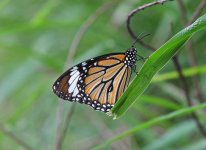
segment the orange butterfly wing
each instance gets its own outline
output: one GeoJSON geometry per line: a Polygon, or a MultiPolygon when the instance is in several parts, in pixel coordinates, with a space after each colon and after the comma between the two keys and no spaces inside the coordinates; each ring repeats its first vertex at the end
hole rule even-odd
{"type": "Polygon", "coordinates": [[[119,54],[117,55],[112,55],[103,59],[102,59],[96,63],[94,67],[89,68],[88,72],[88,76],[85,79],[85,93],[88,94],[93,101],[98,101],[99,106],[97,105],[96,105],[91,106],[98,110],[109,112],[110,106],[112,107],[123,93],[128,85],[131,74],[131,68],[126,66],[124,63],[125,55],[123,54],[119,54]],[[107,105],[109,108],[106,109],[107,105]]]}
{"type": "Polygon", "coordinates": [[[121,95],[122,95],[129,83],[130,78],[131,74],[131,67],[125,64],[125,53],[118,53],[116,54],[110,54],[94,58],[81,63],[73,67],[67,71],[57,79],[53,86],[53,90],[56,95],[65,100],[74,101],[87,104],[94,108],[95,110],[99,110],[104,112],[108,112],[113,106],[121,95]]]}

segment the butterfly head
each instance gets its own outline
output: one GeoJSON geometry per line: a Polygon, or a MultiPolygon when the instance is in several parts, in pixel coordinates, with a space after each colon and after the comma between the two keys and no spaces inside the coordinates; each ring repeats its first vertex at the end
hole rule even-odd
{"type": "Polygon", "coordinates": [[[137,60],[137,56],[136,55],[137,51],[136,48],[134,48],[133,46],[127,50],[125,54],[125,59],[124,63],[131,67],[135,66],[137,60]]]}

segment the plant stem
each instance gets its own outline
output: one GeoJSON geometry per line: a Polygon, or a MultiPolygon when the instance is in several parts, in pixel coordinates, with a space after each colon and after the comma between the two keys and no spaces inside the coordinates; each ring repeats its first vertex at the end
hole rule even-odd
{"type": "MultiPolygon", "coordinates": [[[[202,1],[196,9],[192,16],[192,19],[188,21],[187,17],[186,16],[186,9],[182,0],[177,0],[180,11],[181,16],[182,24],[184,27],[189,25],[195,21],[201,13],[206,5],[206,0],[202,0],[202,1]]],[[[204,101],[204,100],[200,83],[200,77],[197,75],[193,76],[192,78],[195,88],[194,87],[197,98],[201,104],[202,101],[203,103],[204,101]]],[[[193,45],[193,43],[191,39],[187,42],[186,47],[187,51],[188,49],[188,59],[190,63],[190,66],[194,67],[197,66],[193,45]]]]}
{"type": "MultiPolygon", "coordinates": [[[[83,24],[75,35],[68,53],[67,60],[65,64],[65,69],[69,67],[71,67],[71,65],[73,61],[74,56],[76,52],[80,42],[83,36],[88,29],[100,15],[110,8],[111,8],[112,4],[111,2],[107,2],[109,3],[105,3],[98,8],[93,14],[88,17],[88,18],[83,24]]],[[[64,106],[63,108],[64,102],[65,101],[60,100],[57,113],[57,128],[55,144],[55,150],[60,150],[62,149],[62,145],[64,140],[67,129],[69,126],[70,121],[71,123],[71,118],[75,109],[75,104],[72,105],[69,112],[68,111],[67,117],[65,123],[65,125],[63,125],[63,119],[62,115],[64,111],[64,106]]]]}
{"type": "Polygon", "coordinates": [[[7,129],[6,129],[2,123],[0,123],[0,131],[2,132],[17,143],[25,149],[28,150],[32,150],[34,149],[29,146],[29,145],[19,138],[19,136],[17,136],[7,129]]]}
{"type": "MultiPolygon", "coordinates": [[[[127,18],[127,28],[130,35],[133,39],[136,39],[137,37],[132,30],[130,26],[131,19],[134,15],[140,11],[150,7],[158,4],[162,4],[168,1],[165,0],[163,1],[157,1],[146,4],[138,7],[130,12],[127,18]]],[[[179,75],[180,80],[182,83],[182,87],[184,91],[185,96],[187,100],[188,105],[191,106],[192,106],[192,102],[189,94],[189,90],[187,89],[187,85],[186,80],[182,72],[181,66],[176,55],[176,57],[173,58],[173,62],[177,71],[179,75]]],[[[199,120],[195,112],[193,112],[191,116],[195,121],[199,130],[200,130],[202,134],[206,137],[206,131],[204,128],[204,127],[199,120]]],[[[186,18],[185,9],[183,4],[181,0],[178,0],[179,5],[182,13],[183,23],[186,24],[186,18]]],[[[200,14],[201,11],[199,10],[203,10],[203,5],[206,5],[206,2],[202,2],[198,7],[193,16],[192,20],[195,20],[198,15],[196,14],[200,14]]],[[[150,50],[154,51],[157,49],[152,46],[143,42],[143,41],[140,40],[136,42],[138,42],[143,46],[146,48],[150,49],[150,50]]],[[[202,0],[205,1],[206,1],[206,0],[202,0]]],[[[199,87],[198,89],[200,89],[199,87]]],[[[201,93],[200,91],[199,93],[201,93]]]]}
{"type": "MultiPolygon", "coordinates": [[[[178,59],[178,55],[177,55],[173,57],[173,61],[175,65],[176,69],[177,70],[179,75],[179,79],[182,84],[182,86],[184,93],[185,97],[187,101],[188,106],[193,106],[192,100],[189,93],[190,93],[189,90],[188,85],[187,87],[187,82],[182,72],[182,68],[181,67],[178,59]]],[[[201,131],[202,135],[206,138],[206,131],[204,127],[201,123],[198,117],[194,111],[192,114],[191,112],[191,115],[200,131],[201,131]]]]}

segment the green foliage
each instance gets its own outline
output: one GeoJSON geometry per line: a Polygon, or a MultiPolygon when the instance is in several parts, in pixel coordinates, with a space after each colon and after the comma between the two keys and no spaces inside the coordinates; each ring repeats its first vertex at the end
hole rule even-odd
{"type": "MultiPolygon", "coordinates": [[[[196,66],[198,67],[193,67],[185,69],[182,70],[182,71],[184,75],[184,76],[189,77],[196,75],[206,74],[206,66],[196,66]]],[[[154,82],[159,82],[161,81],[174,79],[178,78],[178,73],[175,71],[171,72],[170,72],[159,75],[154,76],[153,80],[151,81],[154,82]]]]}
{"type": "Polygon", "coordinates": [[[139,96],[143,93],[150,83],[153,77],[162,67],[166,65],[166,64],[178,51],[183,44],[195,33],[206,27],[206,14],[198,19],[191,25],[187,27],[178,33],[152,54],[144,64],[140,70],[140,71],[136,77],[112,109],[112,111],[111,111],[114,116],[114,118],[119,118],[129,107],[134,101],[138,99],[139,96]]]}
{"type": "MultiPolygon", "coordinates": [[[[51,87],[56,78],[62,73],[67,58],[68,52],[74,37],[84,23],[105,1],[87,0],[67,1],[49,0],[45,1],[27,0],[16,1],[8,0],[1,0],[0,3],[0,150],[21,150],[25,148],[8,133],[12,133],[19,139],[27,144],[33,149],[43,150],[48,149],[54,149],[57,136],[57,122],[59,118],[56,117],[59,103],[58,99],[52,92],[51,87]],[[9,132],[5,133],[1,125],[9,132]]],[[[77,104],[63,142],[62,149],[91,149],[102,144],[108,147],[103,149],[167,149],[198,150],[205,149],[205,140],[189,115],[193,111],[197,111],[200,120],[205,124],[205,113],[199,109],[205,108],[205,104],[198,104],[198,99],[196,96],[196,88],[191,77],[198,75],[200,79],[199,85],[202,89],[202,91],[206,91],[205,64],[206,50],[205,52],[205,38],[206,32],[203,30],[192,37],[194,53],[197,62],[195,67],[191,67],[187,49],[184,46],[179,54],[179,58],[184,74],[187,79],[188,86],[192,100],[197,106],[191,107],[187,107],[186,102],[177,73],[171,61],[157,74],[155,73],[168,61],[169,57],[164,57],[160,64],[157,61],[160,55],[158,53],[167,52],[164,48],[168,43],[163,45],[167,39],[184,28],[181,24],[182,20],[180,16],[180,11],[176,1],[172,1],[162,5],[158,5],[144,10],[135,15],[132,19],[131,25],[137,35],[141,33],[151,33],[151,35],[143,40],[156,48],[161,47],[157,53],[152,55],[141,70],[140,75],[135,78],[126,93],[135,92],[139,84],[147,84],[151,81],[150,85],[143,95],[139,96],[127,113],[115,121],[101,112],[97,112],[84,105],[77,104]],[[154,71],[149,77],[143,76],[151,69],[154,71]],[[173,25],[173,34],[170,30],[171,21],[173,25]],[[151,77],[156,74],[152,81],[151,77]],[[135,90],[130,90],[132,86],[135,90]],[[141,78],[141,82],[137,81],[141,78]]],[[[127,0],[123,1],[111,0],[112,4],[111,8],[104,11],[88,28],[82,38],[77,48],[72,65],[93,57],[108,53],[117,52],[124,52],[131,44],[133,40],[129,36],[125,26],[126,15],[133,9],[150,1],[136,0],[138,1],[127,0]]],[[[192,15],[199,4],[199,1],[183,1],[187,12],[186,14],[187,18],[192,18],[192,15]]],[[[180,42],[176,36],[172,41],[175,42],[175,47],[179,47],[190,35],[190,29],[177,37],[185,37],[180,42]]],[[[152,52],[137,43],[138,54],[145,57],[150,56],[152,52]]],[[[70,109],[71,103],[65,101],[62,117],[65,120],[67,114],[70,109]]],[[[128,100],[132,103],[137,98],[137,94],[132,94],[132,98],[128,100]]],[[[142,62],[137,62],[137,68],[142,67],[142,62]]],[[[198,24],[204,23],[199,21],[195,29],[199,28],[198,24]]],[[[206,98],[206,93],[203,92],[203,97],[206,98]]]]}
{"type": "MultiPolygon", "coordinates": [[[[142,125],[137,125],[137,126],[118,135],[108,140],[102,144],[94,148],[95,149],[100,149],[110,144],[127,136],[135,133],[146,128],[150,127],[154,125],[162,122],[169,119],[173,119],[172,118],[180,116],[185,115],[194,111],[201,109],[206,108],[206,104],[202,104],[200,105],[194,106],[190,108],[183,108],[179,110],[166,115],[163,115],[159,117],[153,119],[147,122],[140,124],[142,125]]],[[[162,145],[162,142],[158,144],[159,147],[161,143],[162,145]]],[[[176,129],[176,133],[178,130],[180,129],[176,129]]],[[[173,137],[176,138],[177,138],[177,134],[176,136],[173,137]]],[[[155,149],[154,146],[153,148],[155,149]]]]}

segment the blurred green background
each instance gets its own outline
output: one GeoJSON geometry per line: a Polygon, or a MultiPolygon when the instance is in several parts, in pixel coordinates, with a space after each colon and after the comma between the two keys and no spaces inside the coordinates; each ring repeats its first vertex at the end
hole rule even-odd
{"type": "MultiPolygon", "coordinates": [[[[107,53],[118,52],[123,52],[129,47],[133,41],[129,35],[126,28],[126,19],[129,12],[133,9],[141,5],[153,1],[145,0],[118,0],[107,1],[85,0],[68,1],[64,0],[1,0],[0,3],[0,149],[5,150],[11,150],[36,149],[40,150],[51,149],[60,149],[57,145],[58,137],[62,130],[57,127],[62,118],[64,120],[71,109],[72,103],[64,101],[60,101],[53,93],[51,89],[52,84],[63,71],[65,66],[71,66],[87,59],[107,53]],[[77,33],[83,29],[86,25],[88,27],[82,35],[75,53],[70,53],[72,43],[77,33]]],[[[62,149],[90,149],[110,138],[114,137],[120,133],[154,118],[159,117],[187,106],[187,103],[172,61],[171,60],[154,79],[152,83],[144,94],[129,110],[124,116],[117,120],[113,120],[101,112],[97,112],[84,105],[77,104],[73,113],[62,143],[62,149]]],[[[206,144],[205,139],[197,128],[193,119],[188,115],[163,122],[147,129],[142,130],[109,145],[104,149],[119,149],[168,150],[173,149],[190,150],[202,150],[206,149],[206,144]]],[[[173,1],[157,6],[152,7],[140,12],[133,17],[131,26],[137,35],[143,32],[152,34],[143,40],[157,49],[172,35],[176,33],[184,27],[182,24],[181,10],[177,1],[173,1]],[[171,22],[173,25],[171,34],[171,22]]],[[[206,95],[206,77],[205,79],[206,67],[205,60],[206,54],[205,47],[206,31],[203,30],[192,38],[193,42],[194,55],[197,66],[191,67],[187,48],[183,47],[179,57],[180,62],[187,78],[190,95],[195,105],[199,102],[196,91],[196,87],[192,79],[193,76],[198,76],[203,99],[206,95]]],[[[201,1],[184,0],[185,13],[187,20],[190,20],[201,1]]],[[[137,43],[138,54],[144,56],[149,56],[152,52],[137,43]]],[[[199,112],[199,117],[204,125],[206,121],[204,112],[199,112]]],[[[142,65],[142,61],[137,63],[138,68],[142,65]]],[[[206,13],[206,8],[202,13],[206,13]]]]}

